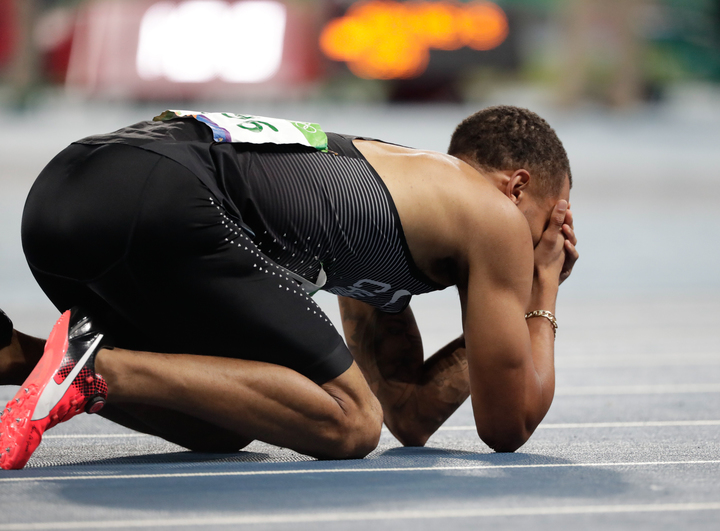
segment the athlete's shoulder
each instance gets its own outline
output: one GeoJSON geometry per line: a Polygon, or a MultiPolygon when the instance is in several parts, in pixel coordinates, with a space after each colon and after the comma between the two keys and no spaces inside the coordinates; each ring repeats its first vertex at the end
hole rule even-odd
{"type": "Polygon", "coordinates": [[[374,140],[355,139],[354,143],[356,147],[368,161],[383,177],[403,179],[410,176],[415,185],[421,180],[429,182],[435,179],[447,183],[454,177],[459,178],[468,173],[469,167],[465,163],[454,157],[438,152],[413,148],[374,140]]]}

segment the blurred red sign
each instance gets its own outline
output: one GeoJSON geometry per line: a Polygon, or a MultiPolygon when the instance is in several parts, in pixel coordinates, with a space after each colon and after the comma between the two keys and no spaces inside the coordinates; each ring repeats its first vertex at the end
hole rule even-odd
{"type": "Polygon", "coordinates": [[[211,0],[154,1],[150,0],[94,0],[83,6],[78,16],[67,79],[68,86],[90,95],[139,98],[193,98],[282,95],[292,97],[293,91],[299,92],[318,76],[317,45],[313,36],[317,34],[318,16],[315,5],[284,0],[245,0],[233,1],[211,0]]]}

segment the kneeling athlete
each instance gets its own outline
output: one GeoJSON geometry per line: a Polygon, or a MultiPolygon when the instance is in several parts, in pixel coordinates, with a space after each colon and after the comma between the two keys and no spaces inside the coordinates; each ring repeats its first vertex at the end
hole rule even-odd
{"type": "Polygon", "coordinates": [[[32,187],[23,216],[23,247],[32,271],[45,293],[63,314],[46,342],[15,331],[5,316],[0,346],[0,384],[22,385],[0,417],[0,467],[22,468],[38,444],[45,430],[83,411],[96,412],[118,423],[198,451],[234,452],[256,439],[320,458],[359,458],[377,446],[382,421],[404,445],[421,445],[469,395],[479,436],[496,451],[514,451],[527,440],[547,412],[554,394],[555,303],[559,284],[569,275],[578,256],[569,199],[571,175],[566,151],[550,126],[534,113],[512,106],[482,110],[459,124],[446,155],[323,131],[317,124],[233,114],[168,111],[155,120],[76,142],[50,162],[32,187]],[[419,333],[408,304],[411,296],[457,285],[465,333],[424,362],[419,333]],[[338,295],[347,345],[309,295],[319,288],[338,295]]]}

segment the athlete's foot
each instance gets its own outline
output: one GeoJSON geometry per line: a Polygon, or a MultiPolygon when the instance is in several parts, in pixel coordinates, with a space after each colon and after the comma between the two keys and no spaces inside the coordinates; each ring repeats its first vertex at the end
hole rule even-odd
{"type": "Polygon", "coordinates": [[[23,468],[39,444],[43,434],[46,430],[83,412],[96,413],[103,407],[107,394],[107,386],[103,378],[94,371],[95,354],[100,350],[104,335],[93,327],[93,322],[76,307],[63,314],[53,329],[46,343],[43,356],[15,396],[0,413],[0,469],[18,469],[23,468]]]}
{"type": "Polygon", "coordinates": [[[11,345],[13,334],[13,324],[9,317],[0,308],[0,351],[11,345]]]}
{"type": "Polygon", "coordinates": [[[4,312],[0,309],[0,385],[19,385],[26,379],[41,357],[44,349],[45,341],[22,333],[13,329],[13,323],[4,312]]]}
{"type": "Polygon", "coordinates": [[[5,312],[0,309],[0,385],[7,385],[17,383],[17,373],[22,370],[23,361],[22,354],[16,332],[14,331],[12,322],[5,312]]]}

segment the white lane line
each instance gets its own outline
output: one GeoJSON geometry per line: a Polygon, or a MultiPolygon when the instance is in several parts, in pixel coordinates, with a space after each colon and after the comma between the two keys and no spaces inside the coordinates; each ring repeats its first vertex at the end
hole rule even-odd
{"type": "MultiPolygon", "coordinates": [[[[540,424],[537,429],[573,429],[606,428],[625,428],[648,427],[682,427],[705,426],[720,426],[720,420],[697,420],[693,421],[649,421],[627,422],[610,422],[588,423],[554,423],[540,424]]],[[[476,429],[474,425],[465,425],[463,426],[444,426],[439,428],[438,431],[464,431],[476,429]]]]}
{"type": "MultiPolygon", "coordinates": [[[[693,420],[691,421],[654,421],[620,422],[580,423],[551,423],[541,424],[537,429],[575,429],[598,428],[621,428],[644,427],[674,427],[697,426],[720,426],[720,420],[693,420]]],[[[67,439],[94,439],[155,437],[151,435],[139,433],[125,433],[123,434],[78,434],[44,435],[43,440],[52,439],[62,440],[67,439]]],[[[438,431],[460,431],[475,430],[475,426],[469,425],[464,426],[444,426],[439,428],[438,431]]],[[[386,427],[383,427],[383,432],[389,432],[386,427]]]]}
{"type": "MultiPolygon", "coordinates": [[[[561,387],[556,390],[555,395],[560,396],[619,395],[628,394],[632,395],[649,394],[685,394],[708,393],[720,393],[720,384],[671,384],[667,385],[647,385],[625,386],[591,386],[561,387]]],[[[101,438],[112,437],[123,438],[142,437],[147,435],[141,434],[118,434],[106,435],[96,434],[94,435],[46,435],[45,439],[101,438]]],[[[557,427],[592,427],[579,424],[575,425],[560,425],[557,427]]],[[[598,427],[620,427],[614,425],[606,424],[598,427]]],[[[645,426],[650,424],[641,424],[645,426]]]]}
{"type": "Polygon", "coordinates": [[[605,467],[636,467],[659,466],[688,465],[715,465],[720,464],[720,460],[689,460],[683,461],[614,462],[578,463],[515,464],[511,465],[473,465],[451,466],[405,467],[357,468],[332,468],[240,471],[225,471],[181,473],[109,474],[62,476],[14,477],[0,477],[0,483],[93,480],[130,479],[198,478],[246,476],[261,476],[315,474],[361,473],[416,472],[432,472],[513,469],[566,468],[605,467]]]}
{"type": "Polygon", "coordinates": [[[709,353],[690,355],[667,354],[643,355],[630,354],[625,356],[608,356],[598,357],[591,352],[585,357],[566,357],[556,359],[556,369],[577,369],[631,367],[663,367],[674,366],[691,367],[720,365],[720,356],[715,352],[709,353]]]}
{"type": "Polygon", "coordinates": [[[480,518],[497,517],[608,514],[649,513],[714,511],[720,510],[720,503],[675,503],[671,504],[601,505],[571,506],[486,508],[462,508],[426,510],[406,510],[363,512],[341,512],[273,514],[251,514],[221,517],[217,516],[208,516],[197,518],[174,518],[104,521],[91,521],[0,524],[0,531],[14,531],[56,529],[102,529],[125,528],[186,527],[196,526],[206,528],[211,526],[232,525],[246,525],[319,523],[392,520],[480,518]]]}
{"type": "Polygon", "coordinates": [[[43,435],[43,440],[50,439],[94,439],[117,438],[127,438],[150,437],[154,437],[151,435],[140,433],[126,433],[122,434],[79,434],[43,435]]]}
{"type": "Polygon", "coordinates": [[[655,385],[608,386],[591,386],[559,387],[554,395],[559,396],[604,395],[641,394],[684,394],[707,393],[720,393],[720,383],[711,383],[709,384],[677,384],[655,385]]]}
{"type": "Polygon", "coordinates": [[[611,428],[655,427],[681,427],[704,426],[720,426],[720,420],[699,420],[681,421],[648,421],[626,422],[610,422],[588,423],[556,423],[540,424],[539,428],[550,429],[558,429],[611,428]]]}

